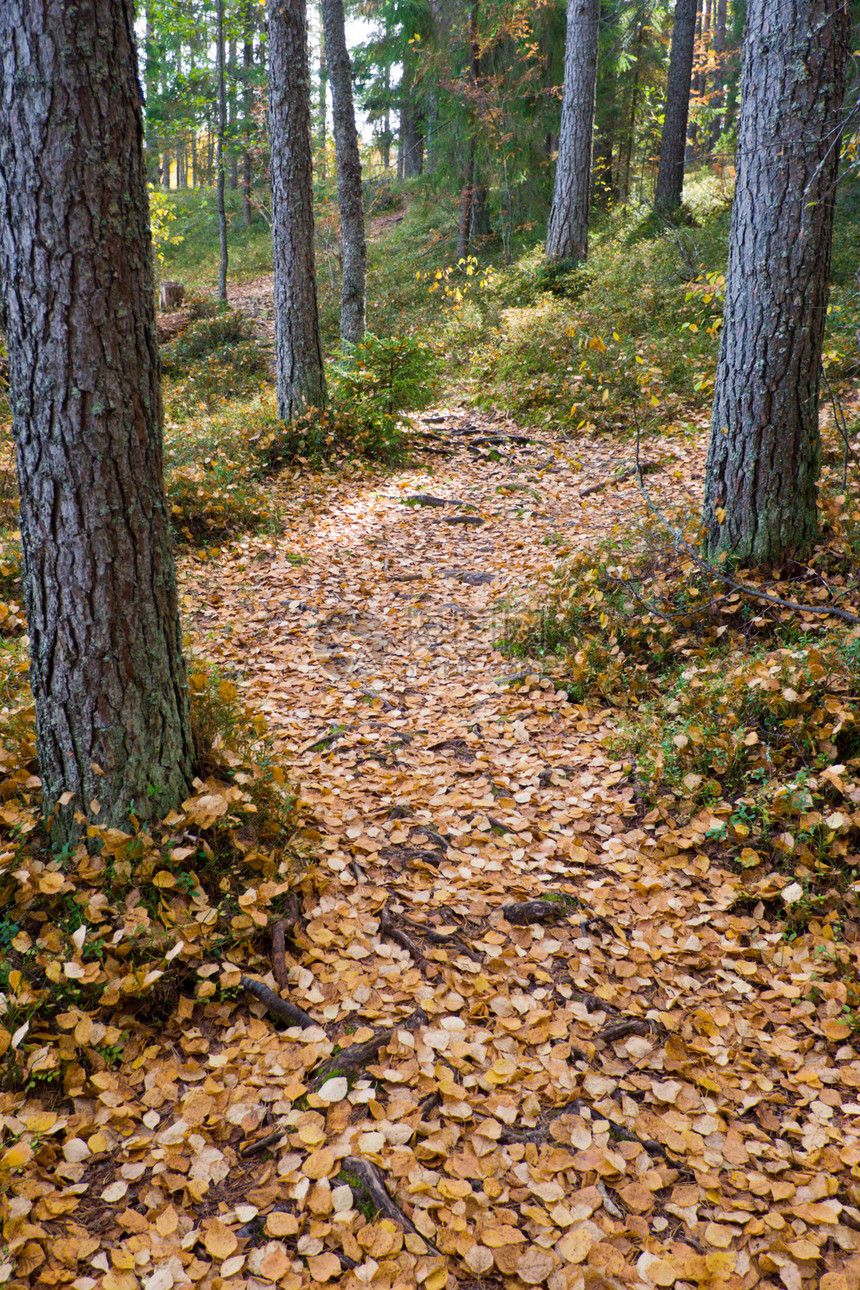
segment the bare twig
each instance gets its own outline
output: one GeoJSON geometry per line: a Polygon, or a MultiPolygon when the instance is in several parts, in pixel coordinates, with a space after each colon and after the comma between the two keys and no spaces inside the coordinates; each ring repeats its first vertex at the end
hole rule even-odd
{"type": "Polygon", "coordinates": [[[847,470],[849,455],[854,461],[856,465],[858,462],[858,458],[851,448],[844,414],[830,381],[826,367],[822,366],[822,371],[830,399],[837,428],[843,441],[842,489],[847,488],[847,470]]]}

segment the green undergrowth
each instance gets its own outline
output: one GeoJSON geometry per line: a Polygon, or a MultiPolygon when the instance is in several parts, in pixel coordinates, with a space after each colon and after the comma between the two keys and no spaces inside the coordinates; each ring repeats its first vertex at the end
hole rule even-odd
{"type": "Polygon", "coordinates": [[[245,709],[231,680],[198,665],[189,676],[198,771],[187,800],[158,825],[144,828],[130,818],[127,829],[88,827],[86,841],[57,853],[47,843],[40,820],[32,705],[24,689],[0,711],[0,777],[2,781],[0,880],[0,1046],[7,1081],[16,1086],[49,1087],[74,1095],[91,1073],[109,1064],[109,1050],[121,1051],[125,1034],[135,1023],[156,1024],[183,996],[203,998],[238,987],[242,970],[265,971],[268,929],[307,870],[295,797],[282,770],[273,762],[262,719],[245,709]]]}
{"type": "Polygon", "coordinates": [[[189,406],[221,404],[229,397],[247,396],[271,379],[271,356],[261,345],[251,323],[239,310],[229,310],[195,320],[174,340],[161,348],[163,375],[172,382],[170,390],[171,400],[175,405],[184,403],[189,406]]]}
{"type": "Polygon", "coordinates": [[[180,543],[202,545],[222,542],[247,531],[277,533],[281,531],[280,509],[271,488],[265,481],[265,462],[253,443],[253,433],[277,424],[273,393],[267,389],[249,398],[236,398],[226,401],[213,413],[204,407],[191,414],[184,406],[177,409],[168,395],[165,401],[165,474],[168,502],[175,534],[180,543]]]}
{"type": "MultiPolygon", "coordinates": [[[[788,933],[830,926],[829,938],[854,935],[860,922],[860,626],[835,618],[768,604],[739,592],[702,568],[666,531],[642,528],[630,549],[609,546],[571,558],[546,593],[508,618],[502,643],[511,653],[552,661],[553,678],[575,702],[614,709],[613,756],[625,763],[647,818],[698,822],[716,856],[742,873],[754,905],[773,873],[783,876],[773,888],[775,914],[788,933]],[[784,888],[792,898],[776,899],[784,888]]],[[[826,503],[823,539],[810,562],[776,581],[765,581],[747,570],[737,570],[737,580],[785,600],[822,607],[829,602],[857,612],[860,607],[860,554],[854,544],[858,505],[832,493],[826,503]]]]}
{"type": "Polygon", "coordinates": [[[344,347],[336,359],[327,365],[329,405],[323,410],[312,408],[288,424],[268,419],[248,435],[247,445],[267,473],[292,464],[335,468],[351,460],[364,460],[395,468],[410,456],[410,432],[405,413],[425,407],[437,387],[436,357],[430,347],[408,335],[384,338],[368,333],[360,344],[344,347]]]}

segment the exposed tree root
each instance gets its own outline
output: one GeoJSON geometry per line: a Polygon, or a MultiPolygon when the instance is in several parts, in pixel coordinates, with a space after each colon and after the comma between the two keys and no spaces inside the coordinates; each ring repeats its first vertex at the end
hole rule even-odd
{"type": "Polygon", "coordinates": [[[280,1020],[285,1021],[288,1025],[309,1028],[319,1024],[314,1018],[296,1006],[281,998],[263,983],[243,975],[241,983],[244,989],[263,1003],[270,1014],[280,1020]]]}
{"type": "MultiPolygon", "coordinates": [[[[365,1197],[384,1215],[400,1225],[405,1231],[420,1237],[434,1254],[439,1254],[437,1247],[425,1236],[419,1230],[392,1198],[388,1191],[381,1171],[373,1164],[359,1157],[346,1157],[343,1161],[344,1171],[357,1177],[365,1197]]],[[[354,1194],[358,1189],[353,1187],[354,1194]]]]}
{"type": "Polygon", "coordinates": [[[376,1059],[379,1053],[399,1030],[416,1030],[428,1024],[428,1016],[423,1010],[418,1009],[407,1018],[393,1027],[377,1030],[372,1038],[361,1043],[353,1044],[328,1058],[313,1072],[309,1086],[313,1090],[317,1089],[329,1078],[336,1073],[352,1076],[376,1059]]]}

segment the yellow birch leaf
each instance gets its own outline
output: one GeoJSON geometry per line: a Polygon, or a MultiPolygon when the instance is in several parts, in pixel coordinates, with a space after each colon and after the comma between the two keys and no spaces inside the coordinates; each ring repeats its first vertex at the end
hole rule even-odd
{"type": "Polygon", "coordinates": [[[290,1267],[290,1259],[285,1249],[280,1245],[272,1243],[267,1249],[259,1265],[261,1275],[270,1281],[275,1282],[284,1276],[290,1267]]]}
{"type": "Polygon", "coordinates": [[[336,1255],[330,1252],[325,1252],[319,1255],[313,1256],[308,1259],[308,1269],[314,1282],[322,1283],[340,1277],[342,1273],[342,1268],[339,1260],[336,1255]]]}
{"type": "Polygon", "coordinates": [[[330,1149],[326,1147],[312,1153],[304,1160],[303,1172],[307,1177],[316,1180],[324,1177],[328,1177],[335,1172],[335,1162],[334,1157],[330,1149]]]}
{"type": "Polygon", "coordinates": [[[208,1253],[214,1258],[223,1260],[236,1252],[238,1245],[238,1241],[234,1232],[217,1219],[212,1219],[205,1226],[203,1242],[208,1253]]]}
{"type": "Polygon", "coordinates": [[[524,1242],[526,1237],[519,1229],[507,1224],[501,1224],[484,1230],[482,1234],[482,1241],[491,1248],[496,1248],[506,1245],[524,1242]]]}
{"type": "Polygon", "coordinates": [[[298,1219],[294,1214],[283,1211],[276,1211],[269,1214],[266,1219],[265,1226],[266,1234],[273,1237],[282,1237],[294,1235],[299,1231],[298,1219]]]}

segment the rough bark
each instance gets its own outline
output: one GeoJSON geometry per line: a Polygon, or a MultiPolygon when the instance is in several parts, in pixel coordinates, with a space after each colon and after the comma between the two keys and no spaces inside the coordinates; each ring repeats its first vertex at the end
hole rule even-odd
{"type": "Polygon", "coordinates": [[[325,179],[327,171],[326,146],[327,138],[327,94],[328,76],[326,43],[324,33],[323,0],[319,2],[319,27],[320,33],[318,75],[318,165],[320,176],[325,179]]]}
{"type": "Polygon", "coordinates": [[[305,0],[268,0],[268,37],[270,97],[271,173],[273,211],[274,289],[278,416],[287,423],[311,406],[320,407],[325,403],[326,391],[319,331],[314,250],[310,93],[305,0]]]}
{"type": "Polygon", "coordinates": [[[251,121],[253,107],[253,45],[256,11],[254,0],[245,0],[243,12],[243,107],[244,119],[243,176],[243,216],[245,227],[250,229],[252,210],[251,198],[252,194],[251,121]]]}
{"type": "Polygon", "coordinates": [[[708,137],[708,150],[712,152],[722,132],[723,126],[723,118],[722,109],[725,98],[726,27],[727,23],[727,0],[717,0],[713,31],[713,46],[715,58],[714,81],[712,104],[715,109],[715,114],[708,137]]]}
{"type": "Polygon", "coordinates": [[[158,183],[160,171],[159,156],[159,139],[155,124],[155,103],[158,93],[158,44],[154,35],[154,27],[151,3],[146,3],[144,10],[145,27],[144,44],[145,64],[144,66],[146,141],[146,165],[148,182],[154,185],[158,183]]]}
{"type": "Polygon", "coordinates": [[[322,0],[325,42],[331,90],[343,261],[340,334],[343,341],[357,343],[364,338],[366,324],[366,269],[367,257],[362,190],[362,176],[352,90],[351,69],[345,38],[343,0],[322,0]]]}
{"type": "Polygon", "coordinates": [[[231,37],[228,47],[227,70],[229,81],[229,93],[227,97],[227,137],[230,143],[229,150],[229,158],[228,177],[230,190],[235,192],[238,188],[238,150],[236,145],[238,110],[236,66],[236,44],[235,39],[231,37]]]}
{"type": "Polygon", "coordinates": [[[591,182],[591,166],[598,46],[599,0],[568,0],[564,78],[559,145],[553,199],[546,240],[546,256],[552,260],[584,261],[587,257],[591,182]]]}
{"type": "Polygon", "coordinates": [[[657,211],[667,213],[681,205],[684,175],[684,162],[695,39],[697,0],[677,0],[675,7],[664,119],[654,205],[657,211]]]}
{"type": "Polygon", "coordinates": [[[168,510],[163,485],[160,395],[148,205],[143,163],[141,101],[134,44],[132,0],[4,0],[0,8],[0,277],[4,287],[33,689],[44,802],[58,843],[76,835],[83,820],[129,829],[132,812],[139,820],[166,813],[186,796],[193,772],[193,749],[168,510]]]}
{"type": "Polygon", "coordinates": [[[218,124],[216,152],[217,184],[217,203],[220,251],[219,272],[219,302],[225,306],[227,302],[227,279],[228,259],[227,228],[225,204],[225,162],[224,151],[226,120],[225,74],[224,9],[224,0],[217,0],[216,15],[217,24],[216,39],[217,79],[217,101],[218,124]]]}
{"type": "Polygon", "coordinates": [[[733,211],[723,328],[706,473],[704,516],[706,555],[769,568],[810,553],[817,534],[817,481],[820,463],[818,416],[820,368],[827,303],[835,187],[841,138],[841,117],[849,25],[846,0],[750,0],[737,157],[737,184],[733,211]]]}
{"type": "Polygon", "coordinates": [[[422,112],[415,93],[415,53],[410,49],[405,52],[401,77],[400,95],[399,138],[399,168],[402,172],[401,176],[404,180],[420,176],[423,169],[424,141],[422,127],[422,112]]]}

